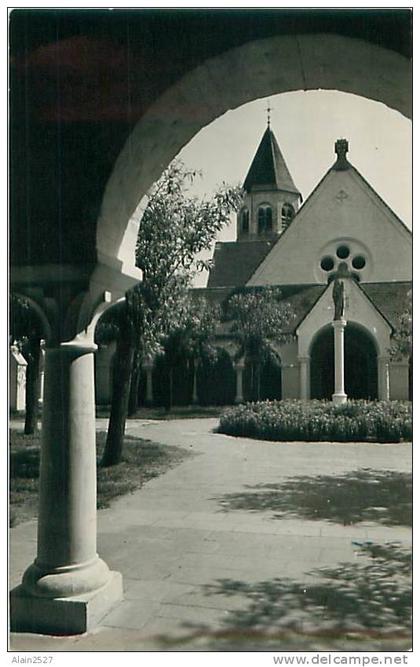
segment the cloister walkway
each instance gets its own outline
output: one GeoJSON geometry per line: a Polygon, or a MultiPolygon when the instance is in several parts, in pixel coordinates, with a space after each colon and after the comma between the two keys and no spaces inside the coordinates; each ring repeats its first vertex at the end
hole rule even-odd
{"type": "MultiPolygon", "coordinates": [[[[166,421],[129,421],[126,433],[166,444],[176,445],[192,452],[181,464],[145,485],[141,490],[116,500],[110,509],[98,511],[98,551],[111,568],[122,572],[126,599],[104,618],[99,628],[87,635],[60,638],[26,634],[12,634],[10,648],[17,651],[184,650],[265,650],[340,648],[346,650],[409,648],[410,640],[397,629],[391,639],[384,639],[356,623],[343,611],[317,625],[316,614],[309,623],[302,610],[302,597],[321,590],[325,578],[320,568],[334,568],[336,585],[340,587],[340,562],[346,562],[343,572],[369,564],[359,545],[366,543],[400,542],[404,548],[411,545],[411,529],[401,495],[411,470],[411,445],[403,444],[271,443],[213,434],[217,419],[189,419],[166,421]],[[326,632],[341,623],[342,637],[326,632]]],[[[34,558],[36,550],[36,521],[30,521],[11,530],[11,586],[18,584],[28,563],[34,558]]],[[[107,420],[98,420],[97,428],[104,431],[107,420]]],[[[369,600],[360,600],[360,605],[370,606],[369,600]]],[[[326,588],[331,596],[332,578],[326,588]]]]}

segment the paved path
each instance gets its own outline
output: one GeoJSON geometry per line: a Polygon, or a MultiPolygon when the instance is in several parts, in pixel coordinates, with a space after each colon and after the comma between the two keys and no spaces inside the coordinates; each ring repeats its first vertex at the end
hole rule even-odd
{"type": "MultiPolygon", "coordinates": [[[[216,419],[191,419],[171,421],[129,421],[126,433],[185,448],[194,454],[174,469],[146,484],[141,490],[116,501],[111,508],[98,513],[98,551],[111,568],[123,572],[126,599],[105,617],[101,626],[91,634],[77,637],[57,638],[18,634],[11,635],[12,650],[145,650],[218,648],[218,633],[229,627],[234,614],[249,607],[250,599],[242,593],[222,595],[217,587],[218,580],[238,580],[248,584],[288,577],[304,583],[314,581],[307,571],[324,566],[335,566],[340,562],[361,562],[355,542],[370,540],[377,542],[394,541],[411,544],[411,529],[401,526],[382,526],[375,522],[364,521],[352,526],[330,521],[298,518],[292,515],[276,519],[277,485],[289,477],[326,475],[337,476],[360,469],[405,472],[411,471],[411,445],[397,445],[313,443],[278,444],[223,436],[212,432],[217,423],[216,419]],[[232,503],[241,506],[245,509],[232,509],[232,503]]],[[[33,520],[11,530],[11,585],[19,583],[23,570],[36,554],[36,524],[33,520]]],[[[315,648],[329,648],[327,640],[318,640],[315,648]]],[[[296,648],[299,642],[289,645],[285,640],[278,648],[296,648]]],[[[98,428],[106,428],[106,420],[98,420],[98,428]]],[[[263,651],[264,643],[257,639],[257,648],[263,651]]]]}

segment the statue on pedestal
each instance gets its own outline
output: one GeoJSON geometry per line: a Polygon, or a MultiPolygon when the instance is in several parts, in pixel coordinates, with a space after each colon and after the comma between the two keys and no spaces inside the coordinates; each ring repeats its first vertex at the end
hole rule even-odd
{"type": "Polygon", "coordinates": [[[337,320],[343,319],[344,315],[344,282],[341,280],[335,279],[332,293],[334,304],[335,311],[334,312],[334,321],[337,320]]]}

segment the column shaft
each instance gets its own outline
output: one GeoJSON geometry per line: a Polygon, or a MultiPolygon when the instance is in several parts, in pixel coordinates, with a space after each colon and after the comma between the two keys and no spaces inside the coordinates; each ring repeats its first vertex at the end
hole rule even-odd
{"type": "Polygon", "coordinates": [[[152,366],[147,366],[146,369],[146,401],[150,406],[153,402],[153,373],[152,375],[153,370],[152,366]]]}
{"type": "Polygon", "coordinates": [[[310,397],[309,384],[310,360],[310,356],[301,356],[297,359],[299,360],[300,380],[300,397],[302,400],[306,400],[310,397]]]}
{"type": "Polygon", "coordinates": [[[197,374],[199,362],[198,358],[194,358],[193,365],[193,382],[192,399],[192,403],[194,404],[198,404],[198,400],[197,381],[197,374]]]}
{"type": "Polygon", "coordinates": [[[11,621],[13,629],[22,630],[73,633],[83,632],[123,596],[121,575],[110,572],[106,563],[99,558],[96,551],[96,462],[93,352],[96,346],[71,342],[46,350],[45,367],[45,384],[40,471],[40,496],[39,503],[37,557],[24,574],[21,586],[11,592],[11,621]]]}
{"type": "Polygon", "coordinates": [[[390,396],[389,364],[389,358],[384,356],[378,356],[377,360],[378,366],[378,396],[380,400],[389,400],[390,396]]]}
{"type": "Polygon", "coordinates": [[[344,330],[346,325],[346,321],[342,319],[338,320],[334,320],[332,324],[334,329],[334,366],[335,390],[332,398],[333,402],[338,404],[345,403],[347,399],[345,392],[344,363],[344,330]]]}
{"type": "Polygon", "coordinates": [[[236,390],[235,403],[241,403],[244,401],[243,392],[243,377],[244,363],[238,363],[235,365],[236,377],[236,390]]]}

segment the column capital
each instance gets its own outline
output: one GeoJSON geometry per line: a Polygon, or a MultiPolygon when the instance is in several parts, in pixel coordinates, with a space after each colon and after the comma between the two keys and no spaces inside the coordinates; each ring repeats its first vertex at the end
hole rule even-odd
{"type": "Polygon", "coordinates": [[[72,340],[58,343],[47,344],[45,350],[48,354],[54,353],[66,353],[70,356],[75,357],[95,352],[99,347],[94,343],[90,337],[81,335],[76,337],[72,340]]]}
{"type": "Polygon", "coordinates": [[[336,329],[341,330],[339,329],[344,329],[347,323],[347,322],[344,318],[340,318],[340,319],[333,320],[332,323],[333,328],[336,329]]]}
{"type": "Polygon", "coordinates": [[[245,359],[243,358],[241,358],[234,363],[235,369],[240,370],[244,370],[245,366],[245,359]]]}
{"type": "Polygon", "coordinates": [[[298,355],[297,360],[298,358],[298,361],[303,363],[305,362],[309,362],[311,358],[310,355],[306,354],[307,355],[298,355]]]}

